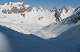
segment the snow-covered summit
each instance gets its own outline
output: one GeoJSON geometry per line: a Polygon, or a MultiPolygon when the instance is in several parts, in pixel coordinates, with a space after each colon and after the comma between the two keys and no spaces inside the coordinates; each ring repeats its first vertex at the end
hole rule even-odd
{"type": "Polygon", "coordinates": [[[22,3],[24,2],[20,2],[14,3],[15,2],[12,2],[8,3],[3,4],[5,5],[0,5],[0,25],[2,25],[12,29],[19,32],[26,34],[34,34],[34,35],[45,39],[57,37],[60,33],[64,32],[65,30],[62,29],[68,27],[63,25],[68,24],[71,23],[69,24],[76,22],[77,23],[80,19],[80,8],[72,8],[72,7],[60,9],[55,9],[57,8],[53,9],[49,9],[51,10],[45,8],[39,7],[33,7],[29,5],[22,3]],[[58,31],[57,29],[58,27],[58,31]],[[62,27],[64,28],[61,28],[62,27]]]}

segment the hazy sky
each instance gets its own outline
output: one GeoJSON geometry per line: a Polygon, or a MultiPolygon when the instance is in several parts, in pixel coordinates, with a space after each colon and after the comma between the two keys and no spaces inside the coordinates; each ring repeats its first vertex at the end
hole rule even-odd
{"type": "MultiPolygon", "coordinates": [[[[57,7],[70,6],[75,7],[80,5],[80,0],[24,0],[24,2],[29,4],[33,6],[38,6],[51,7],[57,7]]],[[[20,0],[0,0],[2,2],[15,1],[22,1],[20,0]]]]}

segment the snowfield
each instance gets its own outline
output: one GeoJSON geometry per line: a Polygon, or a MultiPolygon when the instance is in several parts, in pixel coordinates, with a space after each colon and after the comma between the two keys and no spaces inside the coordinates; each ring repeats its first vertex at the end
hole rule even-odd
{"type": "Polygon", "coordinates": [[[78,9],[78,7],[76,11],[78,11],[78,12],[74,12],[76,8],[71,8],[72,7],[68,8],[64,8],[61,10],[55,9],[52,11],[51,11],[48,9],[40,8],[32,7],[29,5],[22,5],[24,4],[19,2],[15,3],[11,2],[9,4],[5,3],[4,5],[0,5],[0,25],[5,26],[16,31],[26,34],[34,34],[34,35],[42,38],[45,39],[55,38],[65,31],[74,26],[79,25],[80,15],[80,9],[78,9]],[[77,14],[79,15],[76,15],[77,14]]]}

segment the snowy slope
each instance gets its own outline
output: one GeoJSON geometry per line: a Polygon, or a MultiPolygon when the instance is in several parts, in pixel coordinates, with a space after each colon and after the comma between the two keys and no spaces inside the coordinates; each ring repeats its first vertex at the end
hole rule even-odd
{"type": "Polygon", "coordinates": [[[26,34],[34,34],[36,36],[40,37],[44,39],[54,38],[61,34],[63,32],[72,27],[76,25],[79,25],[78,20],[79,22],[80,16],[80,9],[78,8],[71,8],[73,7],[66,8],[61,9],[63,10],[59,9],[61,10],[55,9],[52,11],[48,10],[50,9],[43,8],[31,7],[30,5],[26,5],[26,3],[24,6],[23,2],[19,2],[15,3],[11,2],[9,4],[5,3],[4,5],[0,5],[0,25],[5,26],[19,32],[26,34]]]}

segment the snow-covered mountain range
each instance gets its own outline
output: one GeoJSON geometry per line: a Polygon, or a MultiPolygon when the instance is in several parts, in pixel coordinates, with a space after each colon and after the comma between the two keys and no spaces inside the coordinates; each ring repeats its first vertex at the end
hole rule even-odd
{"type": "Polygon", "coordinates": [[[33,7],[29,5],[22,3],[24,2],[20,2],[14,3],[15,2],[10,2],[8,3],[0,4],[0,25],[5,26],[16,31],[26,34],[32,34],[36,36],[40,37],[44,39],[55,38],[62,33],[72,27],[80,24],[79,22],[80,18],[80,7],[74,8],[70,7],[66,7],[58,9],[56,8],[52,9],[48,9],[41,7],[33,7]]]}

